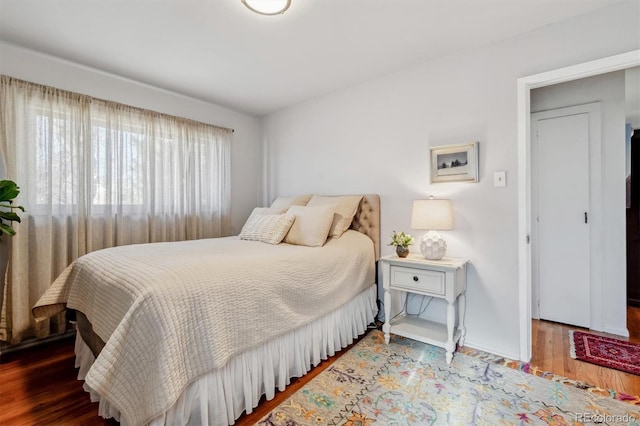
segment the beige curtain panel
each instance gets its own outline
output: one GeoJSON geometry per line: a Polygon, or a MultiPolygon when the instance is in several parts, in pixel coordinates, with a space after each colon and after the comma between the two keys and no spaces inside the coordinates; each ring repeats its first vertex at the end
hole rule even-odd
{"type": "Polygon", "coordinates": [[[13,237],[4,236],[1,245],[8,249],[8,268],[2,292],[2,316],[0,320],[0,339],[16,343],[29,336],[45,337],[52,331],[64,331],[65,322],[63,317],[35,324],[30,308],[61,272],[76,258],[92,251],[120,245],[217,237],[230,235],[230,147],[232,130],[89,97],[2,76],[0,91],[0,151],[5,169],[3,178],[14,180],[22,190],[16,202],[26,208],[21,224],[14,224],[17,234],[13,237]]]}

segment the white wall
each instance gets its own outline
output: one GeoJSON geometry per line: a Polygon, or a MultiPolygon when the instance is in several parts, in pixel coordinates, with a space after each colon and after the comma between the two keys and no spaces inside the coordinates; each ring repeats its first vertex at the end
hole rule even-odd
{"type": "MultiPolygon", "coordinates": [[[[515,358],[519,358],[518,272],[517,115],[517,78],[640,48],[638,35],[640,3],[630,0],[480,49],[430,62],[307,102],[265,117],[264,127],[269,199],[275,196],[300,193],[380,193],[382,203],[382,237],[385,242],[393,229],[409,231],[411,201],[429,195],[451,198],[455,215],[455,230],[447,232],[450,256],[471,258],[468,276],[467,313],[468,345],[515,358]],[[429,184],[429,146],[480,141],[480,182],[475,184],[429,184]],[[507,171],[507,187],[494,189],[492,182],[493,171],[507,171]]],[[[391,248],[383,245],[383,254],[391,254],[391,248]]]]}
{"type": "Polygon", "coordinates": [[[592,217],[600,216],[600,220],[592,222],[591,231],[599,242],[592,250],[592,255],[599,254],[596,263],[600,263],[598,276],[592,276],[592,307],[591,328],[621,335],[628,335],[626,323],[626,258],[625,147],[625,71],[619,71],[606,74],[532,90],[531,95],[531,112],[535,112],[595,102],[600,102],[601,110],[601,152],[590,151],[591,159],[599,164],[602,178],[601,195],[593,198],[602,200],[592,213],[592,217]],[[597,226],[597,222],[603,223],[601,228],[597,226]]]}
{"type": "Polygon", "coordinates": [[[253,208],[262,202],[262,160],[261,119],[214,104],[187,97],[66,61],[0,42],[0,73],[24,80],[47,85],[121,103],[234,129],[231,153],[231,221],[233,233],[237,234],[253,208]]]}

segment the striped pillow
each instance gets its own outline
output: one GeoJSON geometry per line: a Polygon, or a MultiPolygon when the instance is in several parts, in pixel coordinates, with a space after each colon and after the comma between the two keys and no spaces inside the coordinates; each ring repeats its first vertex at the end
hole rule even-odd
{"type": "Polygon", "coordinates": [[[252,214],[243,227],[238,237],[243,240],[258,241],[273,244],[279,244],[288,232],[295,220],[295,216],[284,214],[252,214]]]}

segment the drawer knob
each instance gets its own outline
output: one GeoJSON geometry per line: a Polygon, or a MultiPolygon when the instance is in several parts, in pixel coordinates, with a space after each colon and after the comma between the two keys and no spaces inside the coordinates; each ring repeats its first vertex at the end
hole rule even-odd
{"type": "Polygon", "coordinates": [[[413,276],[413,281],[415,282],[419,281],[419,280],[418,276],[413,276]]]}

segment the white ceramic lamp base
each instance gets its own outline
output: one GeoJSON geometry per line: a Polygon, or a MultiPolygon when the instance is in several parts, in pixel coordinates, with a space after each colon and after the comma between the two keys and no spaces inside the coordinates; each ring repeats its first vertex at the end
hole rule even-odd
{"type": "Polygon", "coordinates": [[[433,260],[438,260],[442,258],[446,252],[447,245],[445,240],[442,237],[437,231],[429,231],[421,238],[420,243],[420,249],[422,254],[426,259],[433,260]]]}

